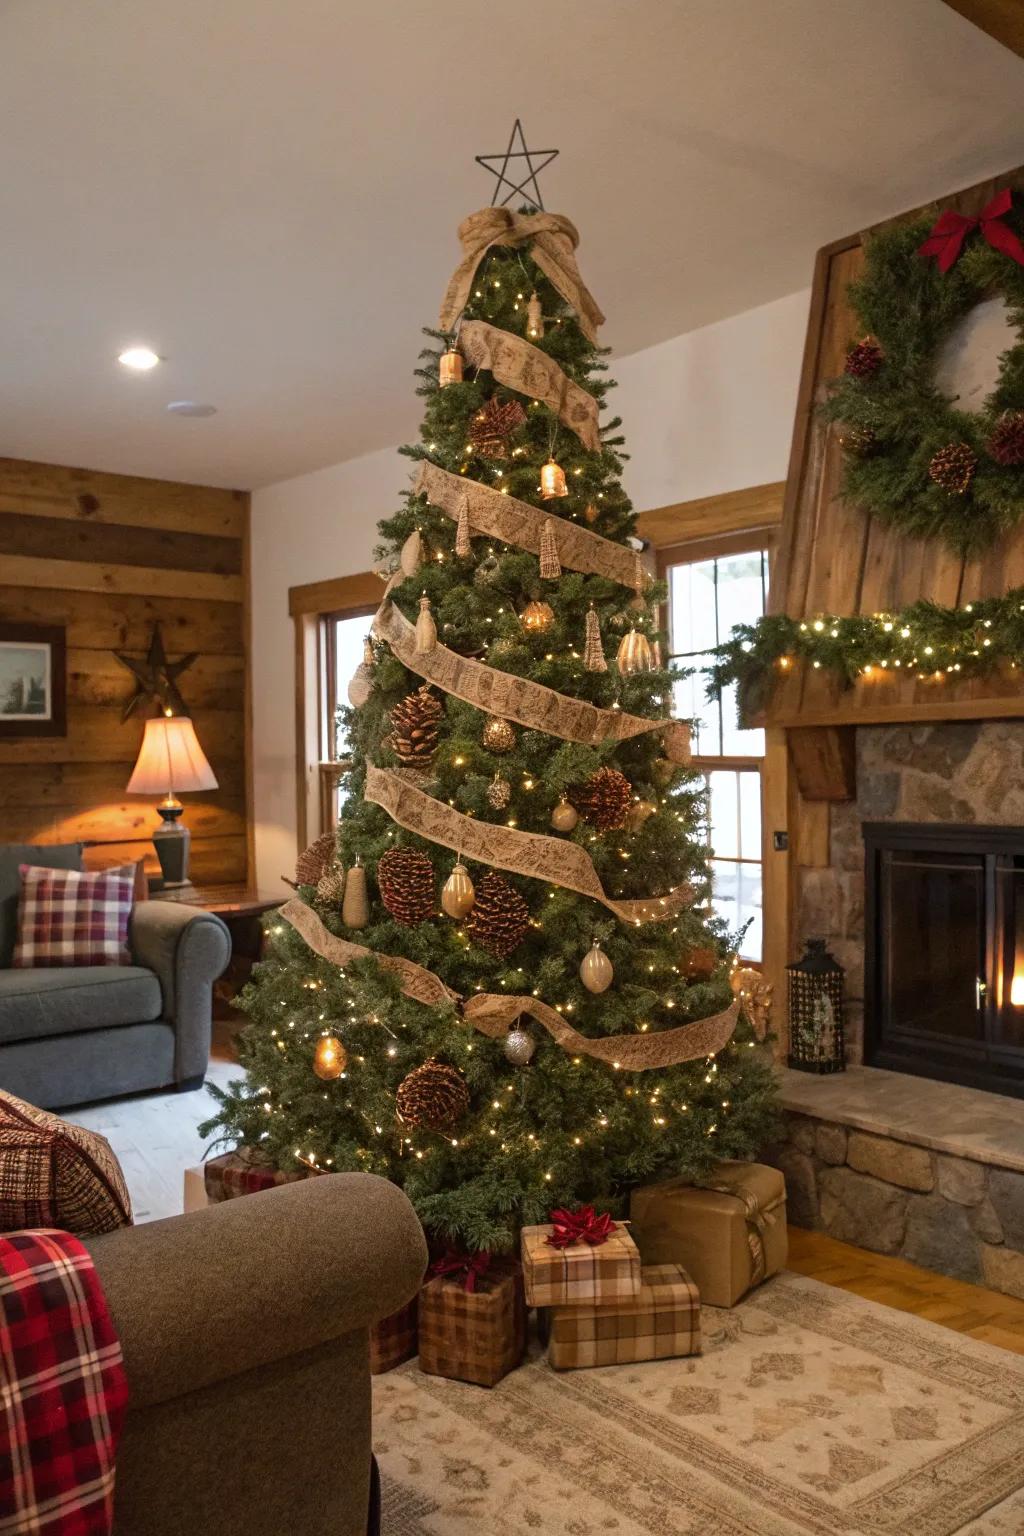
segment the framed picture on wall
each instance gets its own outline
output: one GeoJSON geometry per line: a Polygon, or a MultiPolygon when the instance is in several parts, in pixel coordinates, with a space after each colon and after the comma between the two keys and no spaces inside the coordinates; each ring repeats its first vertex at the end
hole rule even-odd
{"type": "Polygon", "coordinates": [[[64,627],[0,622],[0,740],[19,737],[66,736],[66,654],[64,627]]]}

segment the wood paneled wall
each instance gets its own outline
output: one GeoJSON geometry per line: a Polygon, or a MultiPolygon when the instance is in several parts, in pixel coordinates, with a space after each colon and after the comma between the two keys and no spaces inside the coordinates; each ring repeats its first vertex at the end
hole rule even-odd
{"type": "Polygon", "coordinates": [[[158,869],[150,838],[159,818],[149,797],[126,797],[124,790],[139,748],[147,708],[122,724],[121,709],[132,691],[132,676],[112,655],[114,648],[143,654],[158,620],[171,658],[195,649],[201,656],[181,679],[181,690],[194,721],[197,735],[219,781],[218,790],[184,797],[186,823],[192,831],[192,877],[197,882],[245,881],[251,868],[251,818],[247,776],[247,575],[248,495],[244,493],[0,458],[0,620],[63,625],[67,630],[68,736],[0,741],[0,841],[85,841],[99,845],[87,855],[93,865],[146,857],[147,868],[158,869]]]}

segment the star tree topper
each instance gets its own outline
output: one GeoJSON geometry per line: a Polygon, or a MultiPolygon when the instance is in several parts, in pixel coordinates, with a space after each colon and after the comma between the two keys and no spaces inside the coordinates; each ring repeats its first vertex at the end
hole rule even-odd
{"type": "Polygon", "coordinates": [[[199,653],[190,653],[173,662],[169,660],[165,649],[160,624],[154,626],[146,658],[136,658],[115,650],[114,655],[135,677],[135,691],[126,702],[122,712],[122,723],[129,718],[140,703],[151,700],[157,703],[165,713],[177,716],[189,713],[177,685],[177,679],[195,663],[199,653]]]}
{"type": "MultiPolygon", "coordinates": [[[[521,122],[518,116],[514,124],[507,148],[503,155],[499,153],[475,156],[475,160],[497,179],[492,199],[492,206],[505,206],[518,192],[528,196],[538,209],[543,211],[544,207],[536,176],[553,161],[560,152],[556,149],[539,151],[527,149],[521,122]],[[510,161],[524,160],[526,164],[526,175],[518,182],[508,173],[510,161]],[[508,185],[509,190],[499,203],[499,195],[504,185],[508,185]],[[518,137],[520,149],[514,149],[518,137]],[[493,162],[501,162],[500,168],[496,168],[493,162]],[[532,193],[526,190],[532,186],[532,193]]],[[[520,176],[520,168],[514,167],[514,176],[520,176]]]]}

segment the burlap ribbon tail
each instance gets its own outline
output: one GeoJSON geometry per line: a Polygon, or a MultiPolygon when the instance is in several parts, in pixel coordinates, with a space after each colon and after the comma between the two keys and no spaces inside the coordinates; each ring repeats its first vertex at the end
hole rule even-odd
{"type": "MultiPolygon", "coordinates": [[[[534,997],[480,993],[470,997],[462,1008],[462,1019],[490,1039],[503,1039],[517,1019],[526,1014],[533,1018],[567,1054],[586,1056],[631,1072],[664,1068],[712,1056],[724,1048],[735,1031],[741,1005],[737,999],[721,1013],[667,1030],[590,1039],[573,1028],[556,1009],[534,997]]],[[[374,958],[383,969],[397,977],[403,995],[427,1005],[459,1004],[460,998],[431,971],[405,958],[381,954],[330,933],[310,906],[294,897],[281,908],[279,915],[298,932],[310,948],[323,959],[343,967],[360,958],[374,958]]]]}
{"type": "Polygon", "coordinates": [[[459,349],[466,362],[476,369],[488,369],[498,382],[524,395],[543,401],[568,429],[572,430],[587,449],[596,453],[601,450],[596,399],[564,373],[555,360],[522,338],[480,320],[464,321],[459,334],[459,349]]]}
{"type": "Polygon", "coordinates": [[[560,295],[576,312],[581,329],[591,342],[596,341],[596,331],[605,318],[580,277],[574,253],[580,239],[574,225],[566,216],[541,212],[525,215],[502,207],[486,207],[467,217],[459,226],[458,235],[465,257],[450,279],[441,307],[440,325],[446,332],[453,329],[468,300],[477,268],[491,246],[529,245],[532,258],[560,295]]]}

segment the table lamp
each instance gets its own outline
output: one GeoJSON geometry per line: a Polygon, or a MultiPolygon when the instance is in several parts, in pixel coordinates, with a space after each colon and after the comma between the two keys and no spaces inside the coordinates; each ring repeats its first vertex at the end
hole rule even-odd
{"type": "Polygon", "coordinates": [[[157,807],[162,823],[152,838],[161,868],[165,888],[189,885],[188,873],[190,836],[188,828],[178,822],[184,809],[175,794],[217,788],[218,782],[197,740],[192,720],[186,716],[162,716],[148,720],[136,765],[127,786],[127,792],[134,794],[166,794],[157,807]]]}

